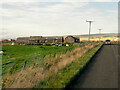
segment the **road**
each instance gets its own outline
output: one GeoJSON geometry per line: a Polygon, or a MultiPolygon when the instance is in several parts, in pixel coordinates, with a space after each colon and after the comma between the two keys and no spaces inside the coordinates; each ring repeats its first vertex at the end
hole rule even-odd
{"type": "Polygon", "coordinates": [[[77,80],[70,85],[70,88],[118,88],[118,55],[119,57],[118,50],[118,45],[104,45],[101,49],[95,56],[92,61],[85,70],[80,76],[77,80]]]}

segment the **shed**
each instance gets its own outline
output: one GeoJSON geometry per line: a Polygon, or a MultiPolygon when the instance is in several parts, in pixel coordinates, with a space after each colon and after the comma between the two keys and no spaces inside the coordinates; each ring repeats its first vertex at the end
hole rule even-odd
{"type": "Polygon", "coordinates": [[[79,42],[79,38],[71,36],[67,36],[65,39],[65,43],[76,43],[77,42],[78,43],[79,42]]]}
{"type": "Polygon", "coordinates": [[[18,37],[16,41],[16,42],[21,43],[29,43],[29,37],[18,37]]]}

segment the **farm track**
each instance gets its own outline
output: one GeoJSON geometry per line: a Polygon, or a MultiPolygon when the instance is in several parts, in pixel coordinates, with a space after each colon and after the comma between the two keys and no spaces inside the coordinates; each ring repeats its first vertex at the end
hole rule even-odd
{"type": "Polygon", "coordinates": [[[92,60],[91,62],[86,69],[80,76],[81,77],[78,77],[77,81],[73,82],[72,83],[68,88],[118,88],[118,55],[119,57],[118,50],[118,45],[104,45],[102,48],[95,56],[92,60]]]}

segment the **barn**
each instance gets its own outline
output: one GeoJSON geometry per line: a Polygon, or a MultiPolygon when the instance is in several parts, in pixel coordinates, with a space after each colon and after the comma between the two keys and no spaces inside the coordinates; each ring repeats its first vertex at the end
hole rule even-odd
{"type": "Polygon", "coordinates": [[[21,43],[29,43],[29,37],[18,37],[16,41],[16,42],[21,43]]]}
{"type": "Polygon", "coordinates": [[[42,40],[44,40],[44,43],[62,43],[64,41],[63,38],[64,37],[56,36],[51,37],[53,36],[49,37],[43,37],[42,40]]]}
{"type": "Polygon", "coordinates": [[[67,43],[79,43],[80,41],[78,37],[71,36],[67,36],[67,38],[66,36],[64,42],[67,43]]]}
{"type": "Polygon", "coordinates": [[[30,38],[29,42],[32,43],[59,43],[63,42],[63,37],[61,36],[62,37],[58,36],[53,36],[49,37],[35,36],[30,36],[30,38]]]}
{"type": "Polygon", "coordinates": [[[29,37],[18,37],[16,41],[16,42],[23,43],[29,43],[33,44],[37,43],[35,44],[44,43],[64,43],[62,42],[69,43],[79,43],[79,41],[80,41],[78,37],[72,36],[67,36],[63,38],[63,36],[31,36],[29,37]]]}

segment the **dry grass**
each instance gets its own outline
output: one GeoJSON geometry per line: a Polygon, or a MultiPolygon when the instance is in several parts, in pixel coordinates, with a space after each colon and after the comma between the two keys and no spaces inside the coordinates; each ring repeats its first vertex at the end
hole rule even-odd
{"type": "Polygon", "coordinates": [[[58,70],[65,68],[68,64],[69,65],[75,60],[80,57],[84,54],[90,49],[94,47],[94,45],[90,44],[88,45],[87,45],[83,47],[78,47],[71,51],[66,52],[66,53],[59,56],[56,55],[54,58],[48,58],[51,56],[47,56],[47,58],[51,59],[49,60],[44,60],[46,61],[42,64],[45,64],[47,68],[36,67],[31,66],[24,70],[20,70],[22,71],[15,74],[9,75],[11,74],[6,75],[4,83],[4,87],[6,88],[10,87],[8,88],[30,88],[34,86],[38,85],[39,82],[44,80],[44,79],[48,78],[52,75],[53,75],[58,72],[58,70]]]}

